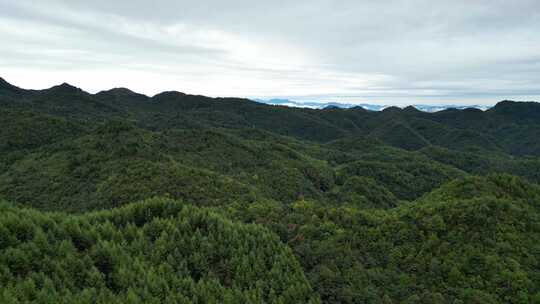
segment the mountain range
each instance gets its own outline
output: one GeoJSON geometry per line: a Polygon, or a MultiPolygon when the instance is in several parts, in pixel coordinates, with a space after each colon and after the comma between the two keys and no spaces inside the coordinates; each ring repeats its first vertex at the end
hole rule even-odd
{"type": "MultiPolygon", "coordinates": [[[[286,99],[264,99],[256,98],[254,101],[267,104],[278,105],[292,107],[320,109],[331,108],[353,108],[358,107],[372,111],[379,111],[396,105],[383,105],[379,104],[357,103],[326,102],[322,101],[297,101],[286,99]]],[[[469,108],[484,110],[484,111],[492,107],[491,106],[483,105],[436,105],[414,104],[412,106],[421,111],[428,112],[436,112],[448,109],[459,109],[461,110],[469,108]]]]}
{"type": "Polygon", "coordinates": [[[92,94],[66,83],[43,90],[25,90],[0,79],[0,303],[539,303],[540,297],[540,102],[501,101],[489,109],[449,108],[438,111],[423,111],[414,106],[368,110],[361,106],[343,107],[328,103],[320,109],[267,104],[243,98],[213,98],[170,91],[149,97],[121,87],[92,94]]]}

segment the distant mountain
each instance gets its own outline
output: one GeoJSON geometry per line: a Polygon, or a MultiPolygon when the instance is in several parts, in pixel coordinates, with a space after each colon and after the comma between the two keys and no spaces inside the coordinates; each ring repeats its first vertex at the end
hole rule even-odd
{"type": "Polygon", "coordinates": [[[491,108],[493,106],[479,105],[413,105],[413,107],[425,112],[436,112],[448,109],[456,109],[463,110],[468,108],[479,109],[483,111],[485,111],[491,108]]]}
{"type": "MultiPolygon", "coordinates": [[[[287,106],[292,107],[304,108],[323,109],[341,108],[345,109],[348,108],[361,107],[370,111],[382,111],[383,109],[396,105],[388,105],[370,104],[364,103],[358,104],[334,102],[314,101],[297,101],[286,99],[254,99],[255,101],[266,104],[287,106]]],[[[491,106],[481,105],[434,105],[414,104],[412,106],[421,111],[430,113],[452,108],[457,109],[476,108],[484,111],[492,107],[491,106]]]]}
{"type": "Polygon", "coordinates": [[[339,103],[334,102],[304,101],[295,101],[287,99],[252,99],[255,101],[260,103],[285,106],[302,108],[306,108],[321,109],[330,107],[339,108],[352,108],[358,106],[363,106],[359,104],[339,103]]]}

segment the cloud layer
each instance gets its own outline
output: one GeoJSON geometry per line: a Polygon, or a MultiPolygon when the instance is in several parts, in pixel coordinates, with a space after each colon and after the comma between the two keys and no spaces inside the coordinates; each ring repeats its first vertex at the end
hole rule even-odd
{"type": "Polygon", "coordinates": [[[93,92],[120,85],[151,95],[164,90],[174,90],[214,96],[281,97],[309,100],[406,104],[421,103],[493,103],[501,99],[540,100],[540,2],[535,0],[447,1],[410,0],[366,1],[299,0],[295,1],[188,1],[98,0],[90,1],[68,0],[16,1],[0,0],[0,76],[22,87],[42,88],[66,81],[93,92]]]}

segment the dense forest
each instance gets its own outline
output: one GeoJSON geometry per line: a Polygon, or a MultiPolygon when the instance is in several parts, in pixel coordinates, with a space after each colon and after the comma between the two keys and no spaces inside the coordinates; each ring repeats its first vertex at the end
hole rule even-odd
{"type": "Polygon", "coordinates": [[[196,96],[177,92],[166,92],[150,97],[121,88],[91,94],[65,83],[45,90],[25,90],[0,80],[0,303],[540,303],[540,103],[503,101],[487,111],[450,109],[428,114],[411,107],[391,107],[377,113],[360,108],[318,110],[266,105],[245,99],[196,96]]]}

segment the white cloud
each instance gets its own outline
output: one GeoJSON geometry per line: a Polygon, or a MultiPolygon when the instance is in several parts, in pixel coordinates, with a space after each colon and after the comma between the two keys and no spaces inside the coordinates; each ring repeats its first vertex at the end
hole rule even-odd
{"type": "Polygon", "coordinates": [[[97,91],[115,86],[123,86],[151,95],[163,90],[178,90],[190,93],[217,96],[281,96],[305,99],[345,100],[352,103],[368,102],[395,103],[493,103],[502,98],[535,99],[539,96],[540,66],[540,40],[536,29],[540,27],[540,3],[532,0],[500,1],[429,1],[425,0],[353,1],[312,0],[255,2],[244,0],[222,1],[110,1],[100,0],[90,1],[68,0],[18,1],[0,0],[0,76],[23,87],[42,88],[66,81],[90,91],[97,91]]]}

